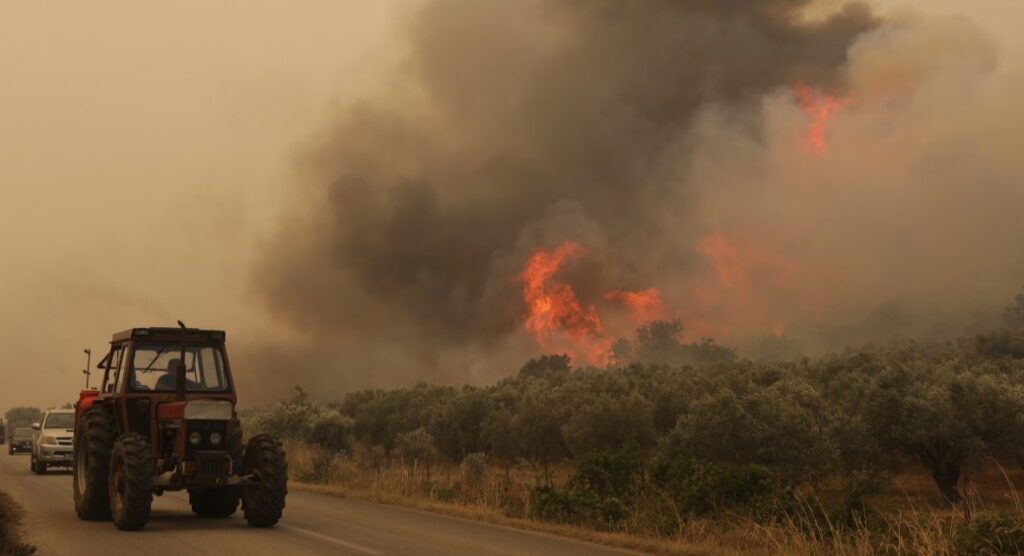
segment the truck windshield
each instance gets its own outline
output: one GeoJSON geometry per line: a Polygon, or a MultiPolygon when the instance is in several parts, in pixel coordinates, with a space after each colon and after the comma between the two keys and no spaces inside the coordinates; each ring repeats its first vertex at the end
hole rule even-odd
{"type": "Polygon", "coordinates": [[[228,387],[221,351],[219,345],[185,345],[184,362],[179,344],[146,344],[142,343],[135,346],[129,381],[130,389],[137,391],[175,392],[176,388],[174,369],[179,362],[183,362],[186,368],[186,392],[215,392],[226,391],[228,387]]]}
{"type": "Polygon", "coordinates": [[[45,419],[44,428],[52,428],[69,429],[74,428],[74,413],[52,413],[45,419]]]}

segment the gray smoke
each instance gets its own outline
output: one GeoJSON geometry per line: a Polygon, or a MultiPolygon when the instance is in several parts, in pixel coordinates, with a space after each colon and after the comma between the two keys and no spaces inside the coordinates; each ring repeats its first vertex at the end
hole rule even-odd
{"type": "Polygon", "coordinates": [[[750,145],[764,145],[764,101],[798,80],[825,91],[847,87],[848,52],[858,38],[882,25],[863,4],[851,3],[826,18],[808,19],[808,0],[777,0],[489,2],[446,0],[426,2],[406,24],[406,58],[388,93],[346,108],[302,162],[304,184],[294,195],[302,199],[269,248],[256,282],[270,310],[296,331],[301,341],[249,351],[264,366],[331,370],[329,377],[313,380],[333,389],[369,384],[396,385],[420,378],[443,381],[491,379],[538,349],[518,336],[524,309],[516,276],[532,249],[574,239],[590,248],[591,255],[566,267],[566,277],[586,303],[610,288],[668,287],[706,264],[693,245],[708,228],[709,217],[694,214],[714,192],[693,177],[693,154],[707,134],[698,133],[712,109],[719,124],[737,131],[750,145]]]}

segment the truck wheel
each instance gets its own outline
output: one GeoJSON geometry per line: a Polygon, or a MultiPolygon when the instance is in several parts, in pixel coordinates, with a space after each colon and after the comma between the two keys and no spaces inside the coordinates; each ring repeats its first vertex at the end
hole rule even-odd
{"type": "Polygon", "coordinates": [[[73,452],[73,483],[75,507],[78,518],[85,520],[105,520],[110,518],[110,508],[108,486],[110,456],[115,436],[115,425],[113,416],[106,406],[90,406],[77,421],[73,452]]]}
{"type": "Polygon", "coordinates": [[[284,451],[279,441],[268,435],[259,435],[250,439],[244,454],[244,474],[256,474],[258,484],[242,487],[242,504],[244,516],[250,526],[259,527],[270,527],[277,523],[283,512],[287,490],[287,465],[284,451]]]}
{"type": "Polygon", "coordinates": [[[189,489],[189,502],[193,511],[198,517],[219,518],[227,517],[235,513],[239,504],[240,494],[237,486],[223,486],[209,489],[189,489]]]}
{"type": "Polygon", "coordinates": [[[149,520],[153,495],[153,464],[149,445],[145,438],[135,433],[127,433],[120,436],[115,443],[110,459],[109,489],[110,511],[115,525],[122,530],[141,530],[149,520]]]}
{"type": "Polygon", "coordinates": [[[38,461],[34,455],[32,455],[30,463],[30,468],[35,474],[42,475],[46,473],[47,464],[42,462],[38,461]]]}

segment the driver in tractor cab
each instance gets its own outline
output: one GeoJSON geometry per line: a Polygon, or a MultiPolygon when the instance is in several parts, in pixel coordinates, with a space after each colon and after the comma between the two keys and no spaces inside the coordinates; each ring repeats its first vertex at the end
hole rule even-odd
{"type": "MultiPolygon", "coordinates": [[[[176,378],[177,367],[185,364],[178,358],[171,358],[168,362],[165,374],[158,379],[155,384],[155,390],[160,391],[174,391],[177,385],[176,378]]],[[[186,378],[186,391],[192,391],[197,390],[200,385],[196,382],[190,379],[186,378]]]]}

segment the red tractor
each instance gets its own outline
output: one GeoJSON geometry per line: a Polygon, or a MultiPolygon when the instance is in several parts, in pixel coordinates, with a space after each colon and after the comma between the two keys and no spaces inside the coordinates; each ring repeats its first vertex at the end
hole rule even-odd
{"type": "Polygon", "coordinates": [[[99,389],[82,390],[76,407],[73,470],[74,500],[78,518],[88,520],[112,520],[120,530],[140,530],[148,523],[153,496],[169,490],[187,490],[192,511],[200,517],[226,517],[236,512],[240,501],[246,521],[254,527],[271,527],[281,518],[287,492],[287,465],[280,441],[268,435],[255,435],[243,446],[242,430],[235,411],[236,396],[227,356],[224,331],[187,328],[179,321],[180,328],[134,328],[113,335],[110,350],[97,366],[105,372],[99,389]]]}

